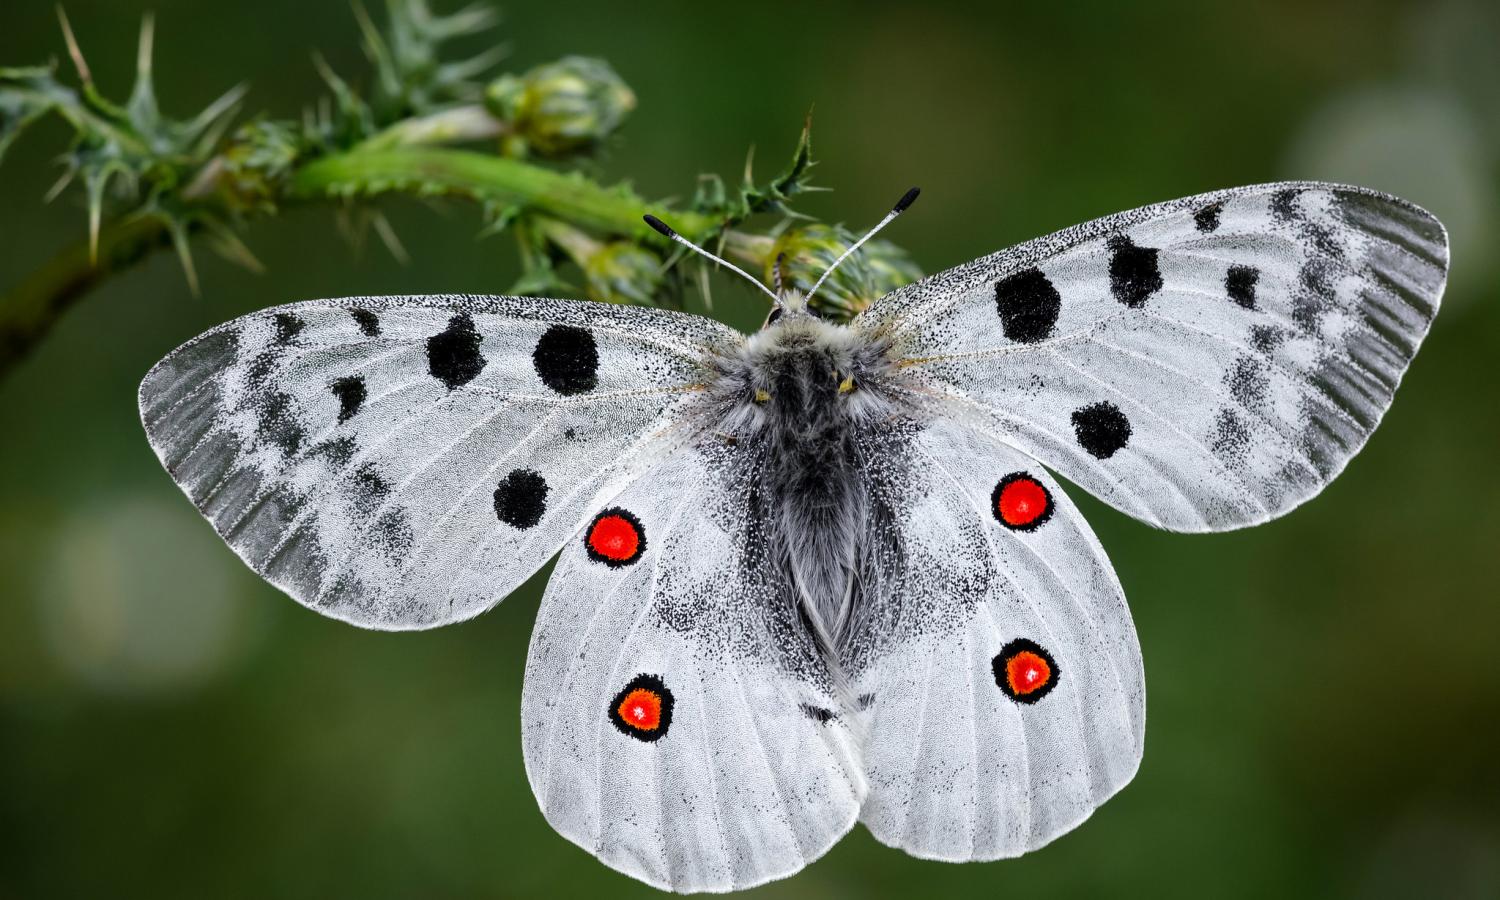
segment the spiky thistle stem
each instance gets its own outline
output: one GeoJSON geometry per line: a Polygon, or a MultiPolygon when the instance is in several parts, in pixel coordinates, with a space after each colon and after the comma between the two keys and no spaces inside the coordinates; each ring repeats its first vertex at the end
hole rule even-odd
{"type": "MultiPolygon", "coordinates": [[[[686,209],[647,201],[623,185],[606,185],[578,170],[559,172],[555,165],[585,159],[610,139],[636,104],[635,95],[604,61],[571,56],[522,72],[476,81],[504,55],[498,45],[469,59],[444,60],[441,51],[448,40],[492,27],[496,17],[481,5],[438,16],[421,0],[387,0],[389,21],[383,33],[356,4],[356,18],[372,68],[369,92],[360,92],[318,58],[313,61],[329,92],[299,123],[257,118],[230,129],[246,89],[236,86],[191,119],[171,120],[159,107],[153,87],[154,22],[147,16],[140,35],[135,83],[125,104],[112,103],[97,88],[72,25],[59,13],[64,42],[78,79],[77,88],[59,82],[52,67],[0,68],[0,158],[19,132],[44,115],[60,116],[75,132],[55,194],[74,181],[82,183],[88,210],[88,236],[46,262],[0,297],[0,378],[46,336],[59,317],[92,289],[163,248],[175,249],[194,294],[198,283],[191,250],[194,235],[205,236],[219,253],[254,270],[260,266],[238,234],[249,221],[274,218],[289,207],[327,203],[346,209],[392,193],[468,200],[480,205],[490,233],[510,228],[519,242],[524,273],[511,292],[565,294],[574,288],[556,273],[557,265],[576,265],[586,295],[607,302],[680,305],[684,279],[666,276],[681,261],[664,238],[642,222],[643,213],[666,218],[689,240],[733,247],[748,259],[771,239],[744,224],[754,215],[793,216],[791,201],[808,190],[812,160],[806,127],[788,167],[764,185],[756,185],[748,168],[737,192],[706,176],[686,209]]],[[[829,299],[825,313],[845,317],[891,286],[877,280],[829,299]]],[[[398,257],[405,255],[390,224],[375,210],[350,219],[375,230],[398,257]]],[[[910,273],[901,251],[887,247],[899,260],[882,271],[910,273]]],[[[813,248],[827,250],[841,238],[835,234],[813,248]]]]}

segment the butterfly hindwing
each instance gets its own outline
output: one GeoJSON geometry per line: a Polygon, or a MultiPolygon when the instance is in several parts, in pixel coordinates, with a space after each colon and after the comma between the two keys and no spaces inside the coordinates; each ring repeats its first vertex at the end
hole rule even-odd
{"type": "Polygon", "coordinates": [[[868,334],[879,334],[926,389],[951,399],[954,411],[1038,458],[1110,504],[1145,521],[1174,530],[1219,530],[1247,525],[1282,514],[1322,489],[1356,453],[1381,419],[1437,308],[1447,271],[1447,236],[1437,219],[1404,201],[1365,189],[1315,183],[1284,183],[1222,191],[1118,214],[1038,239],[923,280],[877,301],[854,324],[868,334]]]}
{"type": "Polygon", "coordinates": [[[854,674],[867,732],[862,748],[870,792],[860,818],[878,839],[921,857],[955,861],[1006,858],[1037,848],[1075,826],[1132,778],[1141,757],[1144,728],[1144,687],[1139,646],[1121,588],[1101,547],[1067,496],[1035,460],[959,424],[938,422],[914,433],[867,438],[868,482],[877,510],[874,549],[863,579],[869,620],[854,674]]]}
{"type": "Polygon", "coordinates": [[[524,753],[531,786],[547,819],[559,832],[616,869],[664,889],[687,891],[740,889],[790,874],[822,854],[855,823],[864,791],[851,734],[815,647],[764,564],[766,531],[753,512],[754,462],[730,447],[682,448],[602,508],[562,553],[544,598],[529,651],[522,707],[524,753]]]}
{"type": "Polygon", "coordinates": [[[189,342],[154,367],[140,386],[141,413],[149,439],[171,475],[238,554],[268,580],[317,611],[368,627],[395,629],[428,627],[467,618],[492,606],[545,562],[580,525],[596,498],[623,486],[672,427],[675,411],[702,381],[704,354],[733,346],[740,336],[705,319],[655,310],[528,298],[436,296],[350,299],[293,304],[238,318],[189,342]]]}

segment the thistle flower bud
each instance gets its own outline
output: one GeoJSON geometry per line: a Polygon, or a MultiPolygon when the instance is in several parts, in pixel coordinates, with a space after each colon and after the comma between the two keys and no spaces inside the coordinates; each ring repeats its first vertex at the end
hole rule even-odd
{"type": "MultiPolygon", "coordinates": [[[[870,241],[840,265],[812,298],[811,305],[819,313],[838,320],[850,319],[880,296],[921,277],[921,272],[902,249],[887,241],[870,241]]],[[[782,277],[785,288],[807,292],[843,252],[857,239],[841,226],[810,223],[790,228],[774,239],[749,237],[738,241],[731,237],[729,246],[740,255],[763,265],[768,284],[773,280],[776,259],[783,254],[782,277]]]]}
{"type": "Polygon", "coordinates": [[[603,245],[581,264],[590,298],[612,303],[651,305],[662,280],[662,261],[653,252],[628,241],[615,241],[603,245]]]}
{"type": "Polygon", "coordinates": [[[652,305],[663,280],[662,259],[652,251],[628,240],[600,241],[581,230],[557,220],[541,219],[535,223],[539,231],[549,242],[562,250],[580,269],[584,275],[587,294],[590,299],[609,303],[652,305]]]}
{"type": "Polygon", "coordinates": [[[488,85],[484,101],[492,114],[509,124],[512,131],[503,141],[507,155],[556,158],[590,151],[618,127],[637,104],[634,93],[604,60],[569,55],[558,61],[534,68],[523,76],[505,75],[488,85]]]}

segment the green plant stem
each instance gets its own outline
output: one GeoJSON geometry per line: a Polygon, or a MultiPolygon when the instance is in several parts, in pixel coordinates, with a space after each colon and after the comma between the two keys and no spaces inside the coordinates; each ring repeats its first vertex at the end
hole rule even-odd
{"type": "Polygon", "coordinates": [[[0,378],[8,373],[50,330],[63,313],[105,279],[133,266],[157,250],[171,247],[170,231],[162,220],[149,217],[134,217],[106,224],[99,233],[97,262],[91,260],[89,241],[85,238],[74,242],[28,275],[0,300],[0,378]]]}
{"type": "MultiPolygon", "coordinates": [[[[575,174],[565,174],[516,160],[469,151],[426,147],[399,147],[387,149],[354,151],[313,160],[292,172],[284,188],[283,202],[308,202],[392,193],[446,194],[547,215],[584,229],[664,245],[667,241],[641,221],[647,212],[663,217],[689,239],[704,240],[721,224],[711,217],[648,204],[621,188],[607,188],[575,174]]],[[[91,261],[86,239],[64,249],[0,297],[0,377],[4,377],[49,332],[60,316],[99,284],[172,243],[165,223],[157,218],[135,217],[109,222],[101,230],[97,264],[91,261]]]]}
{"type": "Polygon", "coordinates": [[[373,195],[386,192],[452,194],[545,214],[583,228],[660,245],[666,241],[641,220],[644,213],[653,213],[667,220],[689,240],[702,240],[720,224],[709,217],[648,204],[624,190],[605,188],[576,174],[564,174],[516,160],[471,151],[414,147],[385,150],[358,151],[318,159],[299,169],[290,180],[289,197],[296,199],[373,195]]]}

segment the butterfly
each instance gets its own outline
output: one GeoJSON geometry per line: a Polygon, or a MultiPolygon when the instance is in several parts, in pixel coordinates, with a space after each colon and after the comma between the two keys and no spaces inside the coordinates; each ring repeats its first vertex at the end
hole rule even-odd
{"type": "Polygon", "coordinates": [[[146,375],[138,397],[146,433],[167,471],[245,563],[306,607],[366,629],[423,629],[465,620],[490,609],[556,554],[526,659],[521,718],[526,775],[549,823],[609,866],[657,887],[685,892],[742,889],[801,870],[860,821],[880,841],[922,858],[956,861],[1017,857],[1069,832],[1134,776],[1144,747],[1142,656],[1120,584],[1101,546],[1051,472],[1134,518],[1174,532],[1223,531],[1265,522],[1309,500],[1338,474],[1374,431],[1436,313],[1448,269],[1447,233],[1434,217],[1409,202],[1361,188],[1303,181],[1230,189],[1119,213],[993,254],[893,291],[843,325],[815,316],[804,295],[778,288],[765,326],[749,337],[707,318],[659,309],[504,296],[365,297],[277,306],[218,326],[172,352],[146,375]]]}

